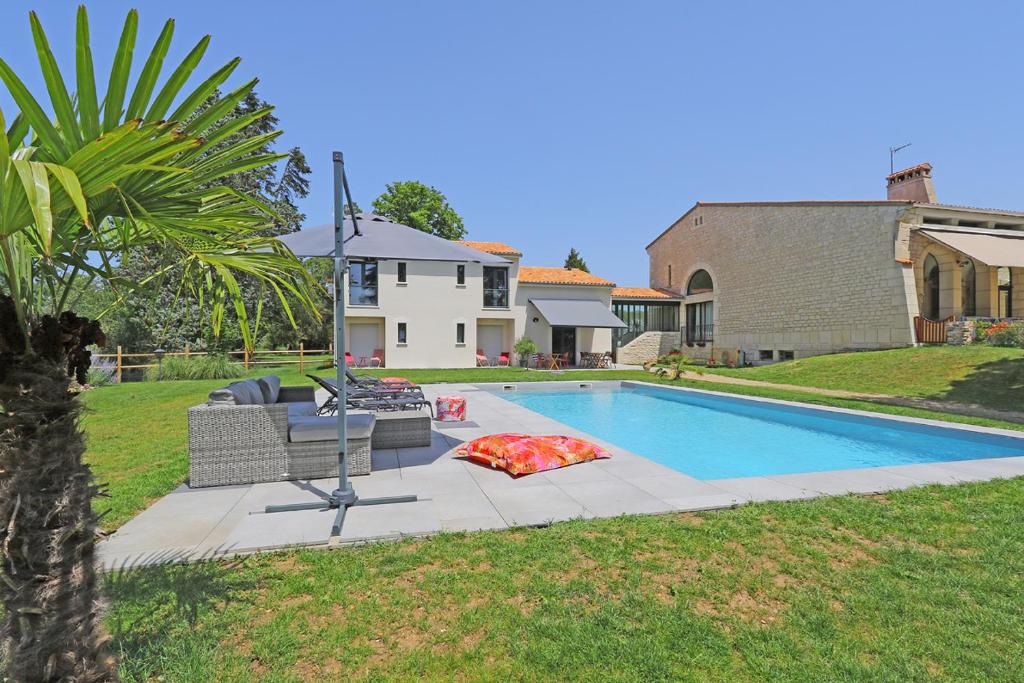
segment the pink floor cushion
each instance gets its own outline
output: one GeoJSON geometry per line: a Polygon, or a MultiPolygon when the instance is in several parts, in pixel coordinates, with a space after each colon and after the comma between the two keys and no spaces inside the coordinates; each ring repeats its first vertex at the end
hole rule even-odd
{"type": "Polygon", "coordinates": [[[439,396],[436,400],[435,412],[437,420],[442,422],[449,421],[464,421],[466,417],[466,399],[461,396],[439,396]]]}
{"type": "Polygon", "coordinates": [[[411,382],[405,378],[399,377],[383,377],[379,379],[382,383],[398,385],[410,385],[411,387],[411,382]]]}
{"type": "Polygon", "coordinates": [[[566,436],[535,436],[511,433],[504,433],[480,437],[457,448],[457,454],[479,462],[486,463],[497,469],[503,469],[514,476],[555,469],[577,463],[598,459],[610,458],[611,454],[600,446],[584,440],[566,436]]]}

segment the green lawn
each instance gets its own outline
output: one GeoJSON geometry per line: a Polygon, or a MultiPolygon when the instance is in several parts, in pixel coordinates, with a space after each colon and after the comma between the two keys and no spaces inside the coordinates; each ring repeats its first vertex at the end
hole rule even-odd
{"type": "Polygon", "coordinates": [[[128,681],[552,680],[567,681],[1020,681],[1024,656],[1024,478],[1008,481],[910,490],[879,497],[844,497],[801,502],[752,505],[729,511],[560,523],[545,529],[445,535],[423,541],[257,556],[238,561],[134,571],[110,577],[108,587],[113,603],[107,619],[128,681]]]}
{"type": "Polygon", "coordinates": [[[1024,350],[972,345],[963,347],[940,346],[828,355],[751,368],[707,370],[717,374],[778,383],[901,396],[921,397],[982,405],[1003,410],[1024,410],[1024,350]]]}
{"type": "MultiPolygon", "coordinates": [[[[99,388],[84,395],[88,411],[84,422],[88,438],[87,458],[100,481],[108,484],[111,497],[98,503],[100,509],[110,508],[102,523],[106,529],[115,529],[154,501],[185,481],[187,474],[187,407],[204,402],[209,391],[224,384],[223,380],[204,381],[134,382],[99,388]]],[[[380,375],[399,374],[417,383],[509,381],[519,382],[572,379],[577,381],[618,379],[660,382],[683,386],[880,412],[1023,430],[1024,425],[866,402],[828,397],[803,392],[767,388],[724,385],[695,381],[668,381],[640,371],[596,371],[561,374],[516,369],[481,369],[418,370],[374,370],[369,373],[380,375]]],[[[299,374],[295,365],[278,368],[261,368],[250,373],[256,377],[272,372],[281,376],[285,385],[309,384],[309,380],[299,374]]],[[[866,357],[874,354],[855,354],[866,357]]]]}

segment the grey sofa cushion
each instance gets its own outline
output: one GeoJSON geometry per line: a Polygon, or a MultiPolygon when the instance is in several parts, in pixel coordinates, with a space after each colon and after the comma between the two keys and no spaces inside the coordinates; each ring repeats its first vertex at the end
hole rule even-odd
{"type": "MultiPolygon", "coordinates": [[[[337,417],[299,416],[289,420],[289,442],[300,442],[328,441],[337,439],[337,417]]],[[[347,416],[347,439],[365,439],[371,437],[376,418],[371,414],[356,414],[347,416]]]]}
{"type": "Polygon", "coordinates": [[[226,388],[220,388],[210,392],[208,401],[208,405],[237,405],[235,395],[226,388]]]}
{"type": "Polygon", "coordinates": [[[277,403],[281,384],[280,378],[272,375],[257,379],[257,382],[260,387],[264,404],[272,404],[277,403]]]}
{"type": "Polygon", "coordinates": [[[312,416],[316,416],[317,412],[317,406],[315,402],[298,401],[296,402],[290,402],[286,403],[288,412],[288,417],[289,421],[297,417],[312,416]]]}
{"type": "Polygon", "coordinates": [[[255,380],[247,379],[228,385],[227,390],[234,396],[236,405],[259,405],[264,403],[262,391],[259,384],[255,380]]]}

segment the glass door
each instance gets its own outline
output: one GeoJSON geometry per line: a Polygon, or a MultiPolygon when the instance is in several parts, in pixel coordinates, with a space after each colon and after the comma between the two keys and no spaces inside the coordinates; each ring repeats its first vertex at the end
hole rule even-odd
{"type": "Polygon", "coordinates": [[[568,354],[569,364],[576,365],[576,327],[552,327],[552,354],[568,354]]]}

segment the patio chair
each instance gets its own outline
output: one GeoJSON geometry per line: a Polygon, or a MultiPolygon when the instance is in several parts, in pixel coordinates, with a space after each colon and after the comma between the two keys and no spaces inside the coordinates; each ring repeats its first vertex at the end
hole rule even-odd
{"type": "Polygon", "coordinates": [[[370,367],[384,367],[384,353],[383,349],[375,349],[371,357],[370,362],[370,367]]]}
{"type": "MultiPolygon", "coordinates": [[[[347,384],[346,400],[348,405],[355,408],[363,408],[371,410],[388,409],[405,409],[409,407],[421,408],[425,405],[431,408],[431,415],[433,414],[432,406],[425,398],[420,388],[413,385],[385,385],[375,388],[354,383],[350,380],[347,384]]],[[[328,392],[329,396],[316,410],[317,415],[331,415],[337,413],[337,401],[339,394],[336,383],[331,380],[313,375],[306,375],[328,392]]]]}
{"type": "Polygon", "coordinates": [[[476,349],[476,363],[477,367],[482,367],[489,366],[490,362],[489,359],[484,352],[483,349],[476,349]]]}
{"type": "Polygon", "coordinates": [[[511,357],[510,352],[501,352],[498,361],[498,367],[510,367],[511,363],[511,357]]]}
{"type": "MultiPolygon", "coordinates": [[[[396,389],[419,389],[418,386],[406,380],[396,381],[395,379],[379,378],[368,375],[356,375],[347,369],[346,374],[349,383],[360,387],[364,387],[381,389],[385,388],[396,389]]],[[[307,376],[314,378],[313,374],[307,376]]]]}

